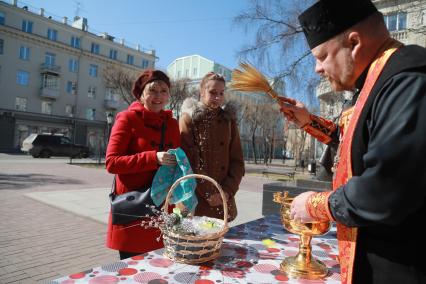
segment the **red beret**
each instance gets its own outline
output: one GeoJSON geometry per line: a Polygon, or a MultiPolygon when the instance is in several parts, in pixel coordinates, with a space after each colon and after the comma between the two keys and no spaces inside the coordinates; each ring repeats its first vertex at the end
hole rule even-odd
{"type": "Polygon", "coordinates": [[[133,86],[132,91],[133,96],[137,98],[138,99],[140,98],[145,86],[149,83],[158,80],[162,81],[167,84],[167,85],[170,89],[170,82],[169,78],[166,74],[161,71],[157,70],[147,69],[141,74],[135,82],[133,86]]]}

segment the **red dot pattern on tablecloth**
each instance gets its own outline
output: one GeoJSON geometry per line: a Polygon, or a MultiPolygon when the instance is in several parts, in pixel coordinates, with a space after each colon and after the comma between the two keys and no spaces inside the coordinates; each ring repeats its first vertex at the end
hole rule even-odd
{"type": "Polygon", "coordinates": [[[138,263],[138,261],[135,261],[131,260],[133,261],[128,261],[127,264],[130,265],[137,265],[138,263]]]}
{"type": "Polygon", "coordinates": [[[150,261],[149,262],[150,265],[156,267],[161,267],[166,268],[172,265],[173,263],[170,259],[164,258],[161,258],[157,259],[153,259],[150,261]]]}
{"type": "Polygon", "coordinates": [[[138,271],[137,269],[131,268],[123,268],[118,271],[119,274],[123,276],[127,276],[136,274],[138,271]]]}
{"type": "Polygon", "coordinates": [[[137,255],[139,256],[135,256],[131,257],[131,259],[136,260],[143,260],[145,258],[144,255],[137,255]]]}
{"type": "Polygon", "coordinates": [[[289,280],[288,276],[287,276],[283,274],[279,274],[275,276],[275,279],[279,281],[287,281],[289,280]]]}
{"type": "Polygon", "coordinates": [[[275,266],[270,264],[258,264],[253,267],[257,272],[264,273],[269,273],[274,270],[275,270],[279,269],[275,266]]]}
{"type": "Polygon", "coordinates": [[[81,273],[77,273],[69,275],[69,278],[74,279],[80,279],[84,278],[86,274],[83,272],[79,272],[81,273]]]}
{"type": "Polygon", "coordinates": [[[280,252],[280,249],[276,248],[267,248],[267,251],[271,253],[276,253],[280,252]]]}
{"type": "Polygon", "coordinates": [[[249,268],[253,266],[254,265],[250,262],[246,261],[239,261],[237,262],[236,263],[236,267],[241,268],[249,268]]]}
{"type": "Polygon", "coordinates": [[[198,279],[193,283],[196,284],[215,284],[215,282],[210,280],[204,279],[198,279]]]}
{"type": "Polygon", "coordinates": [[[94,278],[90,279],[89,284],[115,284],[119,282],[119,278],[115,276],[111,275],[101,275],[103,276],[98,276],[94,278]]]}
{"type": "Polygon", "coordinates": [[[152,280],[158,279],[162,279],[162,277],[160,274],[152,272],[142,272],[144,273],[140,273],[136,275],[135,275],[133,279],[138,282],[141,283],[147,283],[152,280]]]}

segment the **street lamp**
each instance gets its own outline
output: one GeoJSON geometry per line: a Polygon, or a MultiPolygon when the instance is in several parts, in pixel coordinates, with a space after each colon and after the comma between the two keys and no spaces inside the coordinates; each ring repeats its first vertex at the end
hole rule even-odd
{"type": "Polygon", "coordinates": [[[107,142],[109,142],[109,137],[111,133],[111,129],[113,122],[114,119],[114,115],[110,112],[109,112],[106,117],[107,121],[108,130],[107,137],[107,142]]]}
{"type": "Polygon", "coordinates": [[[114,116],[112,112],[105,112],[106,118],[107,127],[106,132],[107,130],[106,137],[105,136],[105,127],[104,130],[104,136],[102,142],[104,143],[99,143],[99,151],[98,164],[102,163],[101,162],[101,156],[106,153],[106,150],[109,141],[109,137],[111,132],[112,123],[113,125],[114,116]],[[101,144],[104,146],[103,149],[105,152],[101,153],[101,144]]]}

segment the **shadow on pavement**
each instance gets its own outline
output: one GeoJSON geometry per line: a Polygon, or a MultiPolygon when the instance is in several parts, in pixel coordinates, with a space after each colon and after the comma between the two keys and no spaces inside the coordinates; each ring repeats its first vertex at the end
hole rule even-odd
{"type": "Polygon", "coordinates": [[[26,189],[35,187],[40,185],[51,184],[82,184],[82,182],[76,179],[65,178],[61,178],[53,175],[33,174],[0,174],[0,190],[11,190],[26,189]]]}

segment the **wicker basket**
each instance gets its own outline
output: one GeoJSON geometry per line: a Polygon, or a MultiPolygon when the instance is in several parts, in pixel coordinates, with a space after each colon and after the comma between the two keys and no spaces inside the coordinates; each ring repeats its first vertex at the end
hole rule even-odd
{"type": "Polygon", "coordinates": [[[161,227],[165,249],[164,255],[177,262],[189,264],[194,264],[206,262],[216,258],[220,254],[220,250],[223,240],[224,235],[228,230],[228,210],[225,195],[219,184],[213,179],[205,175],[191,174],[182,177],[175,181],[171,187],[166,197],[164,207],[162,208],[169,208],[169,199],[173,191],[179,184],[183,180],[191,178],[199,178],[209,181],[214,184],[220,194],[223,201],[224,215],[224,221],[222,229],[219,231],[211,234],[199,236],[180,235],[176,233],[161,227]]]}

